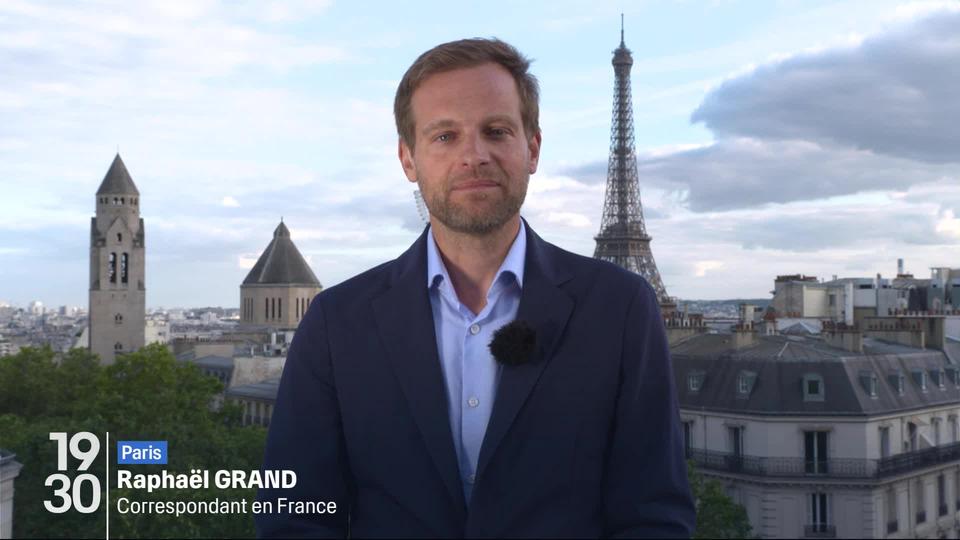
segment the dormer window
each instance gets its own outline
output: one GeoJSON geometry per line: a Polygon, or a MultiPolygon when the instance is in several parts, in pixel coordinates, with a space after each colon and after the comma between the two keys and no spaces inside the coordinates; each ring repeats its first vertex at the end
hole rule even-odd
{"type": "Polygon", "coordinates": [[[688,374],[687,380],[688,382],[688,390],[691,392],[699,392],[703,386],[705,379],[705,372],[697,370],[699,371],[694,371],[688,374]]]}
{"type": "Polygon", "coordinates": [[[756,372],[748,371],[741,371],[737,378],[737,391],[738,397],[748,397],[752,391],[756,381],[756,372]]]}
{"type": "Polygon", "coordinates": [[[803,380],[803,393],[804,401],[824,401],[824,385],[822,376],[818,374],[811,374],[813,373],[804,375],[803,380]]]}
{"type": "Polygon", "coordinates": [[[927,383],[926,372],[922,370],[915,370],[911,373],[915,382],[922,392],[927,392],[927,383]]]}
{"type": "Polygon", "coordinates": [[[878,378],[875,373],[868,371],[861,371],[859,377],[861,385],[866,393],[872,398],[876,398],[878,395],[878,378]]]}
{"type": "Polygon", "coordinates": [[[890,384],[896,391],[899,395],[903,395],[905,390],[905,376],[899,371],[897,371],[888,375],[888,381],[890,384]]]}
{"type": "Polygon", "coordinates": [[[946,377],[943,369],[938,370],[929,370],[931,380],[935,385],[941,389],[945,388],[945,381],[946,377]]]}

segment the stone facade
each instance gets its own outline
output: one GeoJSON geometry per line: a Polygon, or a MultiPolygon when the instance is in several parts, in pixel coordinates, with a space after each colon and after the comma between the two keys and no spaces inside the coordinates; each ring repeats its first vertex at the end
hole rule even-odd
{"type": "Polygon", "coordinates": [[[322,286],[290,238],[290,232],[282,221],[275,230],[273,239],[264,251],[240,287],[241,297],[241,324],[286,329],[296,328],[303,317],[312,299],[322,290],[322,286]]]}
{"type": "Polygon", "coordinates": [[[145,240],[144,221],[140,216],[139,193],[119,155],[117,154],[96,195],[96,216],[91,219],[89,309],[89,349],[99,356],[102,363],[111,365],[118,354],[135,351],[145,345],[145,240]]]}

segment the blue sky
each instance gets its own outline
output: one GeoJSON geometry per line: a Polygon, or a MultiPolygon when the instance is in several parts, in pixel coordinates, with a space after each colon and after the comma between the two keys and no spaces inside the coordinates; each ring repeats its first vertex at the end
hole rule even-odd
{"type": "Polygon", "coordinates": [[[427,3],[413,2],[0,2],[0,275],[0,302],[86,305],[90,223],[96,189],[118,148],[138,187],[147,231],[147,301],[149,306],[238,305],[238,286],[282,217],[325,287],[400,254],[420,229],[411,190],[396,160],[396,137],[391,110],[396,83],[417,54],[443,41],[472,36],[500,36],[531,57],[542,88],[543,155],[522,212],[542,236],[572,251],[591,255],[602,209],[613,84],[611,52],[619,42],[619,13],[626,13],[626,40],[635,60],[632,76],[641,193],[655,255],[669,293],[684,298],[765,297],[776,274],[891,275],[900,256],[914,273],[925,277],[930,266],[960,266],[960,131],[960,11],[956,2],[853,1],[723,1],[427,3]]]}

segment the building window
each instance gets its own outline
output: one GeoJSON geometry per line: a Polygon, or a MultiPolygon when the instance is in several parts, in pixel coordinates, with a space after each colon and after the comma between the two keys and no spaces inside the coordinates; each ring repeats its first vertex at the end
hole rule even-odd
{"type": "Polygon", "coordinates": [[[119,342],[116,342],[114,346],[115,351],[120,351],[123,349],[123,345],[119,342]]]}
{"type": "Polygon", "coordinates": [[[829,506],[829,495],[826,493],[810,493],[808,499],[808,512],[809,532],[821,534],[828,533],[831,529],[830,525],[829,506]]]}
{"type": "Polygon", "coordinates": [[[960,469],[955,474],[955,489],[954,493],[955,497],[955,511],[960,511],[960,469]]]}
{"type": "Polygon", "coordinates": [[[694,392],[699,392],[703,385],[705,378],[705,373],[702,371],[693,371],[688,376],[688,387],[689,391],[694,392]]]}
{"type": "Polygon", "coordinates": [[[123,253],[121,257],[121,283],[128,283],[128,253],[123,253]]]}
{"type": "Polygon", "coordinates": [[[898,531],[897,502],[895,490],[891,486],[886,493],[886,510],[887,532],[890,533],[894,533],[898,531]]]}
{"type": "Polygon", "coordinates": [[[688,460],[692,455],[692,447],[693,449],[692,440],[692,421],[685,421],[682,424],[683,426],[684,446],[685,450],[685,456],[688,460]]]}
{"type": "Polygon", "coordinates": [[[878,378],[876,374],[870,371],[863,370],[865,371],[860,371],[859,376],[860,382],[863,389],[871,398],[876,398],[878,395],[878,378]]]}
{"type": "Polygon", "coordinates": [[[890,428],[887,426],[882,426],[879,428],[880,444],[880,458],[886,458],[890,456],[890,428]]]}
{"type": "Polygon", "coordinates": [[[941,418],[936,417],[932,418],[931,422],[933,430],[934,440],[934,446],[940,446],[941,442],[941,418]]]}
{"type": "Polygon", "coordinates": [[[960,442],[960,439],[958,439],[958,431],[957,416],[951,414],[948,419],[951,435],[951,442],[954,443],[960,442]]]}
{"type": "Polygon", "coordinates": [[[824,401],[824,389],[823,378],[818,374],[806,374],[803,378],[803,393],[804,401],[824,401]]]}
{"type": "Polygon", "coordinates": [[[269,299],[265,298],[265,310],[264,319],[267,320],[269,319],[269,307],[270,303],[269,299]]]}
{"type": "Polygon", "coordinates": [[[743,434],[744,428],[741,426],[728,426],[729,455],[726,458],[727,469],[734,472],[740,471],[743,466],[743,434]]]}
{"type": "Polygon", "coordinates": [[[276,316],[276,299],[271,297],[270,302],[270,319],[273,320],[276,316]]]}
{"type": "Polygon", "coordinates": [[[915,382],[922,392],[927,392],[927,385],[926,372],[922,370],[915,370],[911,373],[915,382]]]}
{"type": "Polygon", "coordinates": [[[907,451],[914,451],[918,450],[918,435],[917,428],[916,424],[912,422],[908,422],[907,427],[908,435],[908,439],[905,444],[907,445],[907,451]]]}
{"type": "Polygon", "coordinates": [[[939,474],[937,478],[938,504],[938,516],[945,516],[948,512],[948,506],[946,496],[945,476],[943,474],[939,474]]]}
{"type": "Polygon", "coordinates": [[[282,312],[282,298],[277,298],[277,317],[278,319],[283,317],[282,312]]]}
{"type": "Polygon", "coordinates": [[[117,260],[116,253],[111,252],[109,256],[108,267],[108,275],[110,283],[116,283],[116,274],[117,260]]]}
{"type": "Polygon", "coordinates": [[[942,389],[945,387],[945,373],[942,369],[940,370],[929,370],[931,382],[942,389]]]}
{"type": "Polygon", "coordinates": [[[893,373],[888,376],[888,380],[893,388],[897,391],[898,395],[903,395],[905,388],[905,378],[902,372],[896,371],[898,372],[893,373]]]}
{"type": "Polygon", "coordinates": [[[805,431],[804,436],[805,470],[806,474],[824,474],[828,473],[827,446],[828,432],[822,431],[805,431]]]}
{"type": "Polygon", "coordinates": [[[122,314],[115,314],[115,324],[119,325],[123,323],[123,318],[122,314]]]}
{"type": "Polygon", "coordinates": [[[756,373],[751,371],[741,371],[737,378],[737,389],[738,397],[748,397],[752,391],[756,381],[756,373]]]}
{"type": "Polygon", "coordinates": [[[922,478],[915,481],[915,495],[916,507],[915,511],[916,523],[919,524],[926,522],[926,517],[924,495],[924,486],[923,486],[922,478]]]}
{"type": "Polygon", "coordinates": [[[117,233],[117,243],[122,242],[122,235],[121,233],[117,233]]]}

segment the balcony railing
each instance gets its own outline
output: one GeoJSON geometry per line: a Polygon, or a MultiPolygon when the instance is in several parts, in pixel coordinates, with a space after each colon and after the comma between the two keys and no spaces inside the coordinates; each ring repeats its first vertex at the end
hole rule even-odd
{"type": "Polygon", "coordinates": [[[836,538],[836,525],[820,524],[810,524],[804,526],[804,536],[810,538],[836,538]]]}
{"type": "Polygon", "coordinates": [[[690,449],[687,453],[688,458],[703,469],[760,476],[781,477],[818,477],[871,479],[887,477],[927,467],[951,462],[960,461],[960,442],[901,454],[880,459],[840,458],[812,461],[800,457],[766,457],[746,455],[737,455],[732,453],[698,449],[690,449]]]}

